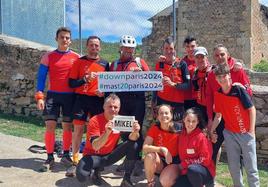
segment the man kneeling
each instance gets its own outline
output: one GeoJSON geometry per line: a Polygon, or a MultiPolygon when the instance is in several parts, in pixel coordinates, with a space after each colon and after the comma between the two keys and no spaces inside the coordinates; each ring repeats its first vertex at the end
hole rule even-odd
{"type": "Polygon", "coordinates": [[[137,145],[136,141],[139,137],[140,126],[136,120],[133,125],[132,131],[129,136],[127,141],[118,144],[118,140],[120,139],[120,132],[113,130],[114,125],[112,121],[113,117],[117,115],[120,109],[120,100],[118,96],[114,94],[110,94],[104,101],[104,113],[95,116],[91,118],[89,123],[87,126],[87,135],[86,144],[84,150],[84,157],[80,160],[76,170],[76,174],[77,178],[80,182],[84,182],[91,173],[92,168],[94,171],[92,178],[92,182],[96,185],[101,185],[101,178],[99,173],[99,169],[113,164],[125,156],[126,156],[125,172],[123,180],[120,186],[123,187],[133,186],[130,180],[130,177],[136,161],[138,157],[137,145]]]}

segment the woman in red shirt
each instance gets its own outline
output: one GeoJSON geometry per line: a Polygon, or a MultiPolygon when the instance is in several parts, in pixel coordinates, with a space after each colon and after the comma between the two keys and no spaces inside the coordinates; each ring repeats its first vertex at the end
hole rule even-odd
{"type": "Polygon", "coordinates": [[[200,111],[196,108],[189,108],[185,113],[183,117],[184,128],[183,128],[182,132],[179,136],[178,140],[179,144],[177,148],[181,162],[179,165],[180,171],[180,175],[176,181],[175,186],[200,187],[206,184],[210,184],[212,182],[215,175],[215,166],[212,160],[212,144],[201,130],[204,126],[204,123],[200,114],[200,111]]]}
{"type": "Polygon", "coordinates": [[[163,104],[165,105],[159,105],[157,120],[158,118],[159,122],[151,126],[147,133],[147,135],[144,141],[143,147],[143,151],[146,155],[145,154],[144,162],[145,174],[148,182],[148,186],[150,187],[154,186],[154,173],[160,174],[159,178],[160,182],[164,187],[171,186],[174,184],[177,177],[179,173],[178,165],[177,141],[178,137],[172,117],[173,116],[171,106],[163,104]],[[165,166],[169,165],[169,167],[165,166]]]}

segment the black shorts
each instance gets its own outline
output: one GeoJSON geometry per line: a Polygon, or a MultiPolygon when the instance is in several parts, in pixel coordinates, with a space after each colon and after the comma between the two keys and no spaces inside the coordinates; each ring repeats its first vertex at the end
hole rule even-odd
{"type": "Polygon", "coordinates": [[[73,110],[73,119],[84,121],[88,121],[88,116],[92,117],[93,116],[102,113],[103,111],[104,98],[102,97],[77,94],[73,110]]]}
{"type": "Polygon", "coordinates": [[[72,117],[72,110],[75,98],[75,94],[73,93],[63,93],[47,92],[47,94],[44,111],[43,112],[44,119],[45,121],[49,120],[53,120],[57,121],[58,117],[59,119],[60,114],[62,114],[62,121],[65,122],[71,122],[72,120],[71,115],[72,117]]]}

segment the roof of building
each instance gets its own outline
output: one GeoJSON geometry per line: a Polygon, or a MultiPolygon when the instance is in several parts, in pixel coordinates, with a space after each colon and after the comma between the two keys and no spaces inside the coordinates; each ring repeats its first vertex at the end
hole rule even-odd
{"type": "MultiPolygon", "coordinates": [[[[173,5],[170,6],[164,9],[152,17],[148,19],[150,20],[148,21],[151,21],[156,18],[159,17],[163,16],[167,16],[171,15],[171,14],[173,11],[173,5]]],[[[178,1],[176,1],[175,4],[175,8],[178,8],[178,1]]]]}

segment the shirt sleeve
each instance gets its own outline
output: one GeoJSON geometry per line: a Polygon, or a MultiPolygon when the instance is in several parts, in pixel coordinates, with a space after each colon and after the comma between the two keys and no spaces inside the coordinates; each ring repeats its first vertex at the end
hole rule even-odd
{"type": "Polygon", "coordinates": [[[147,63],[142,59],[141,60],[141,64],[143,68],[143,71],[150,71],[150,69],[147,63]]]}
{"type": "Polygon", "coordinates": [[[87,133],[89,138],[91,139],[91,137],[96,137],[97,135],[97,137],[101,135],[100,132],[101,134],[98,121],[94,116],[93,118],[91,118],[87,126],[87,133]]]}
{"type": "Polygon", "coordinates": [[[241,76],[240,81],[241,79],[241,84],[245,86],[244,87],[246,88],[246,90],[251,97],[252,95],[252,90],[250,85],[250,81],[246,73],[243,69],[240,70],[241,76]]]}
{"type": "Polygon", "coordinates": [[[37,86],[36,90],[39,91],[40,91],[44,92],[46,80],[49,69],[49,62],[48,53],[44,55],[41,59],[40,64],[37,75],[37,86]]]}
{"type": "Polygon", "coordinates": [[[236,87],[238,90],[239,95],[240,99],[240,102],[241,100],[243,106],[247,109],[251,108],[253,105],[253,103],[251,99],[249,94],[248,93],[245,89],[240,87],[241,86],[236,86],[236,87]]]}
{"type": "Polygon", "coordinates": [[[180,64],[180,65],[182,76],[183,83],[179,84],[176,84],[176,89],[182,90],[186,90],[190,88],[190,76],[189,71],[187,65],[185,61],[181,61],[180,64]]]}

